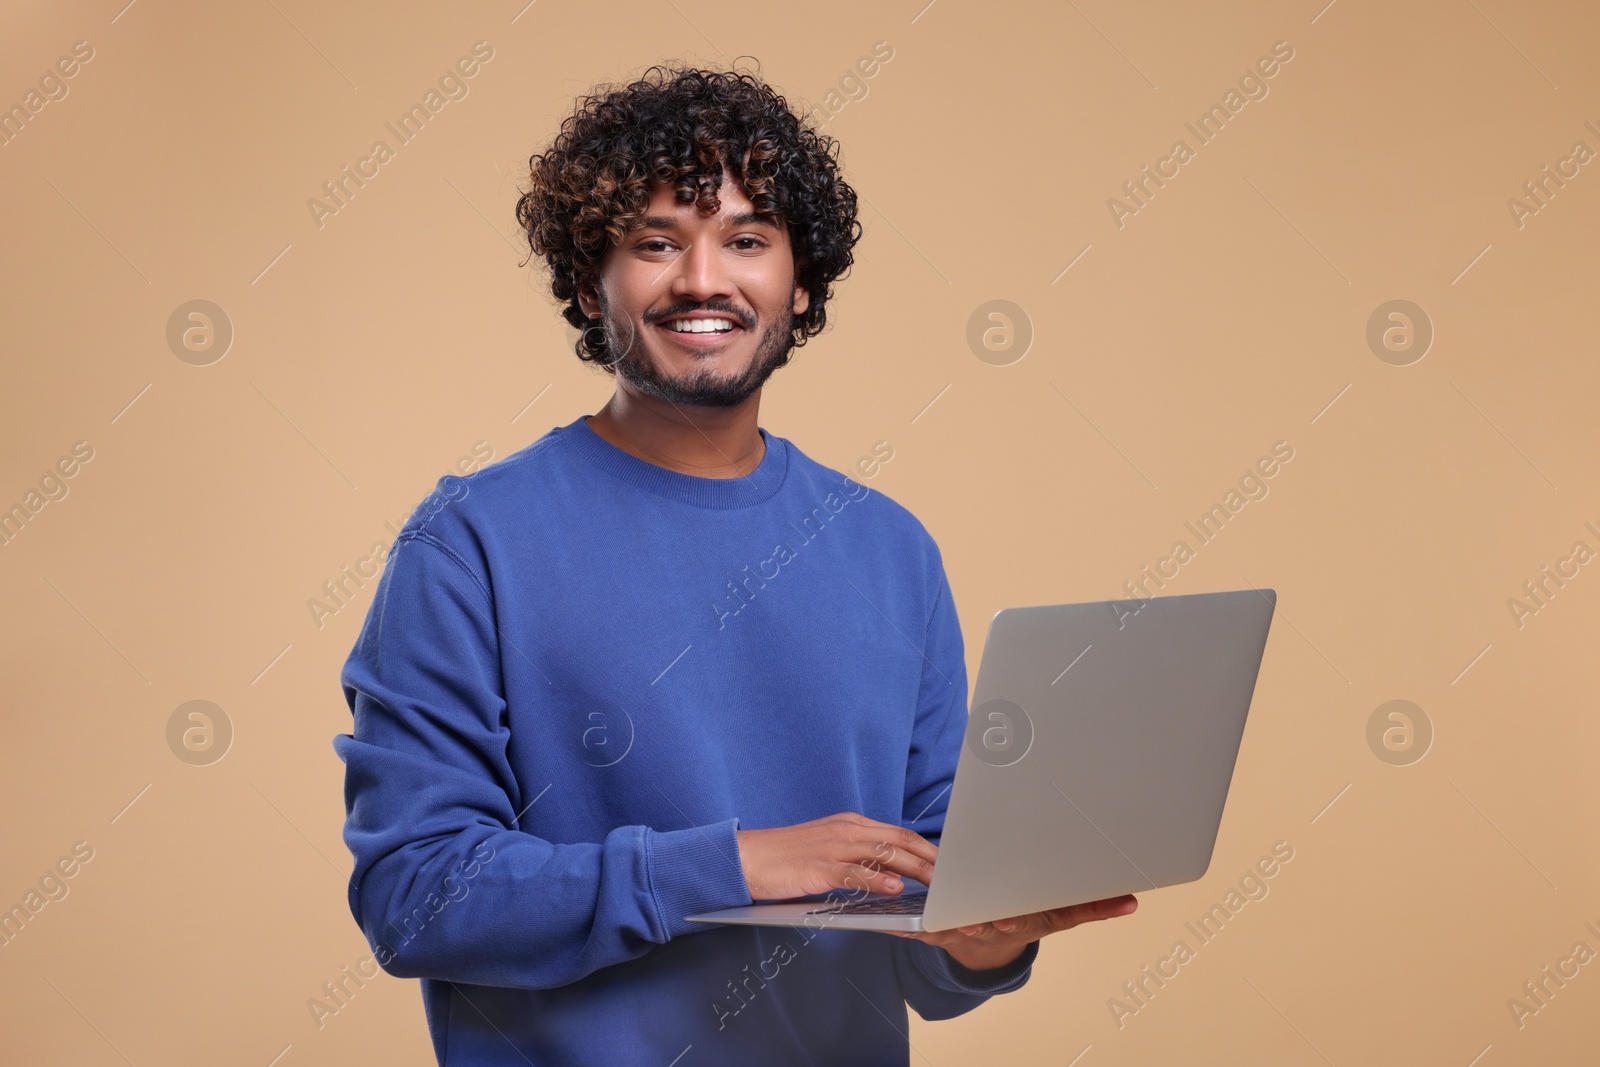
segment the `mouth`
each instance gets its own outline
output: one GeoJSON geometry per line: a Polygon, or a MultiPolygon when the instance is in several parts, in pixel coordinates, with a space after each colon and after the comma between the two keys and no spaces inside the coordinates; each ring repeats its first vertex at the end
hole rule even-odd
{"type": "Polygon", "coordinates": [[[737,322],[720,315],[680,317],[656,324],[656,328],[667,334],[675,341],[697,349],[716,347],[726,343],[745,331],[737,322]]]}

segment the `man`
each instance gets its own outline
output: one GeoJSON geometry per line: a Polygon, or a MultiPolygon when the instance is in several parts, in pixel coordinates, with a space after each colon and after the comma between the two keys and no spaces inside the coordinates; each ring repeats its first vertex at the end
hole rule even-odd
{"type": "Polygon", "coordinates": [[[355,859],[349,906],[389,974],[421,978],[428,1023],[440,1064],[906,1064],[908,1004],[926,1019],[947,1019],[1026,982],[1043,934],[1133,910],[1132,896],[951,931],[913,935],[695,924],[684,916],[728,906],[840,890],[900,893],[906,878],[928,883],[967,715],[967,682],[959,621],[936,544],[911,513],[757,426],[762,385],[824,323],[824,306],[859,236],[854,193],[838,174],[831,147],[753,76],[655,67],[631,86],[587,99],[533,166],[518,213],[578,336],[577,354],[617,376],[611,401],[465,479],[445,477],[397,536],[369,614],[341,678],[355,728],[334,741],[347,766],[345,839],[355,859]]]}

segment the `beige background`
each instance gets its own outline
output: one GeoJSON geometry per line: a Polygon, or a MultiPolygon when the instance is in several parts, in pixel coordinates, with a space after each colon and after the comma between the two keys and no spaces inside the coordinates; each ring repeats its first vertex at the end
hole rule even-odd
{"type": "Polygon", "coordinates": [[[1506,602],[1581,542],[1600,551],[1594,305],[1600,164],[1590,163],[1519,228],[1507,202],[1581,140],[1600,151],[1599,18],[1581,2],[1112,4],[847,3],[738,9],[702,1],[332,7],[295,0],[240,5],[12,4],[0,42],[0,103],[18,102],[81,40],[94,55],[0,152],[4,204],[0,509],[17,505],[80,440],[94,455],[0,552],[4,663],[0,908],[18,904],[80,840],[94,855],[0,953],[6,1063],[431,1064],[417,983],[379,975],[319,1026],[307,1002],[371,953],[346,908],[341,770],[330,739],[351,724],[336,681],[372,591],[317,629],[306,601],[380,543],[441,475],[478,447],[499,459],[605,401],[610,381],[579,364],[511,215],[525,167],[582,91],[676,57],[722,67],[746,54],[791,102],[824,108],[867,232],[830,312],[835,325],[769,383],[761,424],[841,470],[886,440],[895,457],[869,482],[918,514],[943,546],[975,673],[987,619],[1002,606],[1117,597],[1279,440],[1295,458],[1166,587],[1170,594],[1271,585],[1278,610],[1211,872],[1200,882],[1146,894],[1136,916],[1051,937],[1027,987],[950,1023],[911,1023],[915,1064],[1576,1064],[1596,1061],[1600,962],[1590,962],[1519,1026],[1507,1001],[1582,943],[1600,953],[1594,641],[1600,565],[1588,564],[1519,628],[1506,602]],[[428,126],[319,229],[307,204],[480,39],[494,55],[428,126]],[[1278,840],[1295,850],[1269,887],[1119,1028],[1107,1002],[1156,960],[1278,840]],[[1435,731],[1422,760],[1395,767],[1368,748],[1367,720],[1389,699],[1414,701],[1435,731]],[[1368,317],[1396,298],[1420,305],[1436,334],[1421,360],[1397,367],[1367,346],[1368,317]],[[235,734],[223,760],[194,767],[168,748],[168,719],[196,698],[218,704],[235,734]],[[223,359],[197,367],[168,347],[168,318],[197,298],[219,305],[236,334],[223,359]],[[997,367],[968,348],[968,318],[995,298],[1018,305],[1035,334],[1023,359],[997,367]],[[1206,146],[1186,129],[1280,40],[1294,53],[1206,146]],[[1119,229],[1106,202],[1181,137],[1196,156],[1119,229]],[[869,80],[848,77],[879,40],[894,52],[869,80]]]}

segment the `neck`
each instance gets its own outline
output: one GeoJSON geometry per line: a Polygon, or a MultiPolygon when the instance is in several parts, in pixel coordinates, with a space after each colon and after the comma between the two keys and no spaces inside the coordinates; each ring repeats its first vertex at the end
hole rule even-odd
{"type": "Polygon", "coordinates": [[[632,394],[620,388],[600,411],[584,420],[604,440],[642,460],[687,475],[710,478],[744,478],[760,464],[766,449],[758,428],[760,389],[741,404],[728,408],[712,408],[674,404],[651,397],[632,394]]]}

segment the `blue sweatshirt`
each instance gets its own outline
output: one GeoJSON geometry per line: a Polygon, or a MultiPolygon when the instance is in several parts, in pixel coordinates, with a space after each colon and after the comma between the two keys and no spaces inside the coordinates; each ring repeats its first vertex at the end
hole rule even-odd
{"type": "Polygon", "coordinates": [[[1010,966],[976,972],[917,940],[861,931],[705,925],[684,917],[750,902],[734,830],[787,826],[845,811],[908,827],[937,842],[969,710],[962,632],[937,545],[911,512],[761,430],[766,452],[748,477],[716,480],[683,474],[639,459],[604,440],[580,416],[491,467],[440,481],[398,534],[341,681],[355,724],[333,742],[346,767],[344,840],[355,858],[348,905],[388,974],[418,978],[438,1062],[457,1065],[708,1064],[908,1064],[907,1004],[926,1020],[948,1019],[1027,982],[1038,942],[1010,966]]]}

